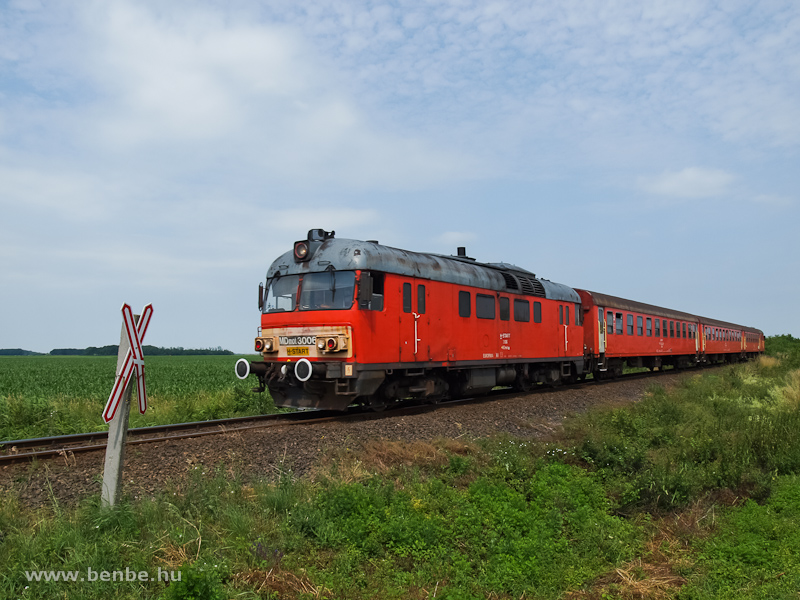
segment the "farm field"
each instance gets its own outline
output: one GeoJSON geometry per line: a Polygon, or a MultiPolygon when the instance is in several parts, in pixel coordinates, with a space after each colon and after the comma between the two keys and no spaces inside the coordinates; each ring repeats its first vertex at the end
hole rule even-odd
{"type": "MultiPolygon", "coordinates": [[[[7,356],[0,358],[0,441],[6,440],[86,432],[108,429],[100,416],[113,386],[117,357],[113,356],[7,356]]],[[[234,373],[234,365],[239,356],[148,356],[146,360],[146,376],[149,408],[144,416],[135,407],[135,390],[131,412],[131,427],[260,414],[276,411],[267,391],[261,394],[251,392],[254,382],[237,380],[234,373]]]]}

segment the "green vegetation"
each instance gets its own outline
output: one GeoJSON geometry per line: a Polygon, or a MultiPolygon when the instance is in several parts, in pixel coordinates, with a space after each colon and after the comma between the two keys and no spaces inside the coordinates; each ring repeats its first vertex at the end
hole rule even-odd
{"type": "MultiPolygon", "coordinates": [[[[117,357],[38,356],[34,357],[0,357],[0,440],[6,440],[94,431],[106,428],[100,416],[113,386],[117,357]]],[[[268,413],[276,410],[268,393],[257,394],[251,391],[254,382],[237,380],[233,371],[237,356],[149,356],[146,361],[146,374],[149,408],[144,416],[131,408],[131,427],[268,413]]]]}
{"type": "Polygon", "coordinates": [[[478,599],[554,598],[619,600],[637,598],[694,600],[796,598],[800,585],[800,442],[800,341],[782,336],[768,347],[774,354],[755,362],[692,375],[671,391],[655,384],[643,400],[628,407],[600,410],[570,418],[563,433],[544,443],[503,436],[478,441],[392,442],[376,440],[355,451],[342,449],[327,457],[309,477],[295,478],[288,464],[276,465],[278,475],[267,481],[234,465],[198,466],[185,479],[151,497],[130,499],[115,511],[103,511],[94,497],[68,509],[53,499],[47,507],[33,511],[20,505],[13,492],[6,492],[0,507],[0,551],[6,558],[0,573],[0,598],[80,598],[411,598],[478,599]],[[29,581],[26,571],[68,570],[82,576],[91,570],[181,573],[181,583],[29,581]]]}

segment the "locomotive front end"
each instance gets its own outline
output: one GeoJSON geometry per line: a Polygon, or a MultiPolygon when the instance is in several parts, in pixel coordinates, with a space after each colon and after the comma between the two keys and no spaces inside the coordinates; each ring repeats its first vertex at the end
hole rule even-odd
{"type": "Polygon", "coordinates": [[[295,242],[293,249],[276,260],[268,270],[266,287],[259,285],[259,305],[262,314],[260,330],[253,346],[263,359],[258,361],[239,360],[236,367],[236,375],[242,380],[252,374],[259,378],[259,392],[268,388],[276,405],[280,407],[345,409],[359,397],[373,394],[384,378],[359,371],[355,359],[354,330],[360,322],[358,303],[371,289],[369,277],[359,269],[361,251],[350,247],[347,240],[335,240],[333,232],[316,229],[309,231],[307,239],[295,242]]]}

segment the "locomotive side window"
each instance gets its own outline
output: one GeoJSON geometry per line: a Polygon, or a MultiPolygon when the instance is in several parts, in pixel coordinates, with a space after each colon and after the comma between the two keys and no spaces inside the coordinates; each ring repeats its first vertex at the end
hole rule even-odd
{"type": "Polygon", "coordinates": [[[514,299],[514,320],[520,322],[530,322],[530,303],[526,300],[514,299]]]}
{"type": "Polygon", "coordinates": [[[385,273],[371,272],[372,280],[372,296],[369,308],[372,310],[382,311],[384,307],[384,289],[385,273]]]}
{"type": "Polygon", "coordinates": [[[643,333],[643,317],[641,316],[637,316],[637,335],[642,337],[643,333]]]}
{"type": "Polygon", "coordinates": [[[510,317],[510,303],[509,298],[505,297],[499,297],[499,305],[500,319],[503,321],[509,321],[510,317]]]}
{"type": "Polygon", "coordinates": [[[476,294],[476,317],[482,319],[495,319],[495,298],[496,297],[482,294],[476,294]]]}
{"type": "Polygon", "coordinates": [[[471,317],[471,296],[470,292],[464,291],[459,291],[459,316],[464,317],[471,317]]]}
{"type": "Polygon", "coordinates": [[[621,313],[616,313],[616,334],[621,335],[623,334],[624,327],[623,322],[623,314],[621,313]]]}
{"type": "Polygon", "coordinates": [[[646,327],[647,335],[648,337],[652,337],[652,318],[648,317],[647,319],[646,317],[646,327]]]}
{"type": "Polygon", "coordinates": [[[568,325],[569,325],[570,321],[570,310],[569,306],[566,306],[565,309],[565,324],[568,325]]]}
{"type": "Polygon", "coordinates": [[[661,337],[660,324],[660,319],[655,319],[655,337],[661,337]]]}
{"type": "Polygon", "coordinates": [[[614,314],[612,311],[608,311],[607,314],[607,334],[614,334],[614,314]]]}
{"type": "Polygon", "coordinates": [[[627,314],[627,335],[634,335],[633,315],[629,314],[627,314]]]}
{"type": "Polygon", "coordinates": [[[411,283],[403,283],[403,313],[412,313],[412,288],[411,283]]]}
{"type": "Polygon", "coordinates": [[[425,314],[426,310],[426,289],[425,285],[418,285],[417,288],[418,301],[417,304],[417,310],[418,314],[425,314]]]}
{"type": "Polygon", "coordinates": [[[542,312],[541,302],[537,301],[534,301],[534,323],[542,323],[542,312]]]}
{"type": "Polygon", "coordinates": [[[563,309],[564,309],[563,305],[559,305],[559,324],[562,325],[563,325],[564,321],[563,309]]]}
{"type": "Polygon", "coordinates": [[[576,304],[575,307],[575,325],[578,326],[582,325],[582,318],[583,316],[580,305],[576,304]]]}

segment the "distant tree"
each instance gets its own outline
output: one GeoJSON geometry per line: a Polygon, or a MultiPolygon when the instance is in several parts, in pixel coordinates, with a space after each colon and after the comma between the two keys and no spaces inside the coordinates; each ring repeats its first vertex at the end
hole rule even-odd
{"type": "Polygon", "coordinates": [[[41,353],[31,351],[17,348],[18,349],[0,349],[0,356],[20,356],[41,355],[41,353]]]}
{"type": "MultiPolygon", "coordinates": [[[[187,349],[180,347],[165,348],[148,345],[143,345],[143,351],[145,356],[170,356],[193,355],[233,355],[232,351],[226,350],[220,347],[204,349],[187,349]]],[[[73,355],[96,356],[116,356],[118,353],[118,345],[108,345],[101,347],[89,347],[85,349],[55,349],[50,352],[51,355],[73,355]]]]}

